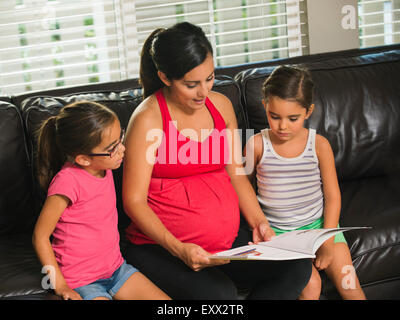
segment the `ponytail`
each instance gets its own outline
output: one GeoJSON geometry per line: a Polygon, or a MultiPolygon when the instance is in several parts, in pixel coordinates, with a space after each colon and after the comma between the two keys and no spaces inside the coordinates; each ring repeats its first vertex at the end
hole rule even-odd
{"type": "Polygon", "coordinates": [[[158,69],[153,60],[152,55],[152,50],[153,42],[157,35],[165,29],[158,28],[149,35],[144,44],[141,52],[140,69],[140,76],[139,81],[142,86],[143,90],[143,97],[145,98],[149,96],[165,85],[160,79],[158,75],[158,69]]]}
{"type": "Polygon", "coordinates": [[[45,121],[41,126],[39,130],[38,141],[37,166],[38,178],[40,186],[45,190],[47,189],[50,182],[53,177],[62,167],[66,160],[66,156],[62,152],[58,146],[57,140],[56,129],[56,116],[52,116],[45,121]]]}

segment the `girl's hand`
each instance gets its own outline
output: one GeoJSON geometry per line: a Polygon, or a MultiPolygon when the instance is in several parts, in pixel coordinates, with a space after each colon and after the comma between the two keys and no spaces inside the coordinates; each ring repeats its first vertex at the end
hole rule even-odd
{"type": "Polygon", "coordinates": [[[61,286],[56,288],[55,291],[55,293],[63,298],[63,300],[83,300],[81,296],[75,291],[70,288],[66,285],[65,286],[61,286]]]}
{"type": "Polygon", "coordinates": [[[334,242],[333,239],[331,239],[327,241],[318,249],[316,253],[316,257],[314,260],[314,266],[315,266],[317,270],[323,270],[327,268],[331,263],[333,259],[334,242]]]}
{"type": "Polygon", "coordinates": [[[257,227],[253,229],[253,243],[256,244],[259,242],[265,241],[269,241],[270,240],[276,235],[274,231],[269,225],[267,222],[261,222],[261,223],[257,225],[257,227]]]}
{"type": "Polygon", "coordinates": [[[181,252],[180,257],[183,262],[194,271],[199,271],[204,268],[207,267],[229,263],[229,260],[219,259],[210,259],[208,258],[211,254],[206,251],[198,245],[191,243],[183,243],[181,252]]]}

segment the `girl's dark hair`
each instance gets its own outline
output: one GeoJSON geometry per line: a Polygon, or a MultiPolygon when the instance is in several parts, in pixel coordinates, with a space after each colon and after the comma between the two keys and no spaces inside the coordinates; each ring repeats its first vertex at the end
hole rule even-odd
{"type": "Polygon", "coordinates": [[[262,91],[266,104],[270,96],[275,96],[285,100],[294,101],[298,102],[301,105],[308,111],[312,103],[313,99],[314,84],[312,80],[310,72],[306,68],[282,65],[276,68],[265,81],[263,84],[262,91]]]}
{"type": "Polygon", "coordinates": [[[37,168],[39,184],[45,191],[48,187],[51,180],[54,176],[62,167],[66,161],[74,161],[75,156],[82,154],[87,154],[91,153],[93,149],[101,143],[103,130],[118,119],[115,113],[106,107],[96,102],[81,101],[64,106],[57,115],[49,118],[43,122],[38,131],[37,168]]]}
{"type": "Polygon", "coordinates": [[[153,31],[144,43],[141,54],[140,69],[140,82],[143,88],[144,99],[165,85],[159,78],[157,72],[160,71],[164,73],[169,80],[180,79],[188,72],[199,65],[204,62],[208,54],[212,55],[213,51],[211,45],[202,29],[199,27],[187,22],[180,22],[169,28],[165,29],[160,28],[153,31]]]}

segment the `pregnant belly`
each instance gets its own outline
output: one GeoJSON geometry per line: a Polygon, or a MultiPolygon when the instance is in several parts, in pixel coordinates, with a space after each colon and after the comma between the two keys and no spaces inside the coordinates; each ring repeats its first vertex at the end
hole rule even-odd
{"type": "Polygon", "coordinates": [[[161,179],[163,178],[152,179],[149,189],[148,204],[153,210],[169,231],[179,240],[186,243],[194,243],[199,245],[207,251],[211,253],[223,250],[229,249],[237,235],[239,224],[239,207],[237,195],[230,181],[230,178],[224,169],[214,172],[176,179],[161,179]]]}

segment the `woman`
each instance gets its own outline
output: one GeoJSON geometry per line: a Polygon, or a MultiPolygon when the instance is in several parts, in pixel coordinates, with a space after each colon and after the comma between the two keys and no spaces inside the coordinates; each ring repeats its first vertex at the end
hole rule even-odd
{"type": "Polygon", "coordinates": [[[123,184],[123,199],[125,211],[133,222],[127,229],[127,236],[130,241],[126,256],[128,262],[133,264],[170,296],[175,299],[237,299],[237,288],[249,289],[248,299],[296,299],[309,279],[311,271],[311,261],[299,260],[281,262],[261,261],[232,261],[208,259],[212,253],[253,242],[266,241],[274,234],[258,203],[255,193],[245,174],[242,165],[235,160],[241,158],[241,143],[236,131],[237,125],[231,101],[221,94],[211,91],[214,79],[214,68],[211,45],[200,28],[184,21],[166,29],[157,29],[147,39],[142,50],[140,78],[144,91],[144,100],[131,117],[127,134],[123,184]],[[241,211],[252,232],[245,227],[239,228],[241,211]]]}

